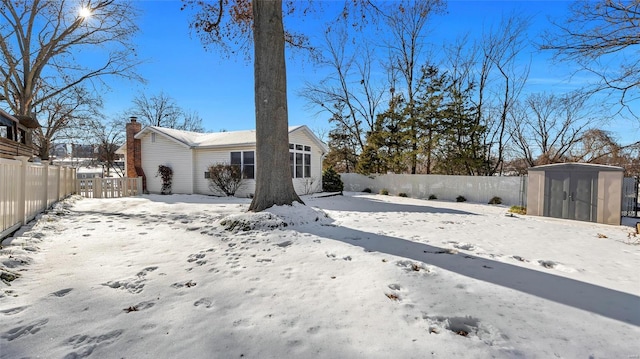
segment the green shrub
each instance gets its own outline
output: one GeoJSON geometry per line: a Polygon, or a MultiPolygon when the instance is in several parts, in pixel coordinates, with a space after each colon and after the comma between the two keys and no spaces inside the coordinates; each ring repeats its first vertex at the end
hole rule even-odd
{"type": "Polygon", "coordinates": [[[366,188],[361,192],[368,193],[372,193],[372,190],[370,188],[366,188]]]}
{"type": "Polygon", "coordinates": [[[432,194],[430,196],[429,194],[428,200],[436,200],[438,199],[436,195],[432,194]]]}
{"type": "Polygon", "coordinates": [[[397,195],[400,197],[408,197],[408,195],[406,193],[402,192],[397,195]]]}
{"type": "Polygon", "coordinates": [[[322,185],[323,191],[328,192],[343,192],[344,185],[339,174],[331,167],[323,171],[322,181],[322,185]]]}
{"type": "Polygon", "coordinates": [[[467,201],[465,197],[461,195],[460,195],[456,198],[456,202],[465,202],[467,201]]]}
{"type": "Polygon", "coordinates": [[[388,195],[389,193],[387,189],[381,189],[379,193],[379,194],[384,195],[388,195]]]}
{"type": "Polygon", "coordinates": [[[518,214],[525,215],[526,213],[526,207],[515,205],[517,206],[511,206],[509,210],[509,212],[518,214]]]}
{"type": "Polygon", "coordinates": [[[498,204],[502,204],[502,201],[500,197],[495,196],[491,198],[491,200],[487,203],[490,204],[496,205],[498,204]]]}

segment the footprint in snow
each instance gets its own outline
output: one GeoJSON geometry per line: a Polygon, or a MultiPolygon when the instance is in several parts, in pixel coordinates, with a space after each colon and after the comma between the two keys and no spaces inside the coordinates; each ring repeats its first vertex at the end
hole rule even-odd
{"type": "Polygon", "coordinates": [[[14,315],[19,313],[23,311],[29,307],[27,306],[19,306],[21,307],[16,307],[3,310],[0,310],[0,314],[1,313],[8,316],[9,315],[14,315]]]}
{"type": "Polygon", "coordinates": [[[556,262],[549,260],[539,260],[538,263],[542,266],[546,268],[553,269],[557,264],[556,262]]]}
{"type": "Polygon", "coordinates": [[[68,288],[60,290],[59,290],[50,294],[52,296],[59,297],[63,297],[67,295],[67,294],[73,290],[73,288],[68,288]]]}
{"type": "Polygon", "coordinates": [[[7,341],[11,341],[16,339],[25,335],[35,334],[41,330],[48,322],[48,319],[43,319],[31,323],[27,325],[17,327],[9,330],[0,336],[0,338],[6,339],[7,341]]]}

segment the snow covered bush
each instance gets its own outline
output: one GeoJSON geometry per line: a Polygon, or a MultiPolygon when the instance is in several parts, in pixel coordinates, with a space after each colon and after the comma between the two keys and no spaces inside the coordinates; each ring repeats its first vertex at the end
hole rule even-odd
{"type": "Polygon", "coordinates": [[[489,204],[501,204],[502,202],[502,201],[500,197],[495,196],[493,197],[492,197],[488,203],[489,204]]]}
{"type": "Polygon", "coordinates": [[[408,197],[408,195],[406,193],[402,192],[397,195],[400,197],[408,197]]]}
{"type": "Polygon", "coordinates": [[[386,189],[381,189],[379,193],[379,194],[384,195],[388,195],[389,193],[390,192],[386,189]]]}
{"type": "Polygon", "coordinates": [[[437,196],[433,194],[431,194],[430,196],[429,194],[428,200],[437,200],[437,196]]]}
{"type": "Polygon", "coordinates": [[[465,197],[461,195],[460,195],[456,198],[456,202],[465,202],[467,201],[465,197]]]}
{"type": "Polygon", "coordinates": [[[172,184],[172,180],[173,172],[171,168],[167,166],[163,165],[159,165],[158,170],[156,174],[156,177],[160,176],[162,180],[161,194],[165,195],[166,194],[171,194],[172,184]]]}
{"type": "Polygon", "coordinates": [[[242,170],[240,166],[220,163],[218,164],[210,165],[208,169],[209,177],[209,189],[213,192],[223,193],[226,196],[234,196],[238,189],[242,186],[243,182],[242,170]]]}

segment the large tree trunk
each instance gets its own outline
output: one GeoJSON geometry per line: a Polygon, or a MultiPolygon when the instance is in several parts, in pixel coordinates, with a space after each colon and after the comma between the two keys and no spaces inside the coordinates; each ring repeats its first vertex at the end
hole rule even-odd
{"type": "Polygon", "coordinates": [[[275,205],[290,205],[295,201],[302,202],[294,190],[290,169],[289,158],[288,122],[286,78],[284,47],[284,33],[282,19],[282,0],[254,0],[252,4],[254,19],[254,68],[256,123],[256,184],[255,195],[248,210],[258,212],[275,205]]]}

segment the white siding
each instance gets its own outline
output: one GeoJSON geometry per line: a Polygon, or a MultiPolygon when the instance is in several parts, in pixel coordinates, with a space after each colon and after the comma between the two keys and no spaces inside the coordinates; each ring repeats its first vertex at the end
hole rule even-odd
{"type": "MultiPolygon", "coordinates": [[[[209,180],[204,178],[204,173],[208,171],[208,166],[221,163],[230,163],[230,153],[240,151],[255,151],[255,147],[248,147],[236,147],[221,149],[201,149],[195,150],[195,156],[194,177],[195,181],[194,192],[200,194],[210,195],[214,194],[209,188],[209,180]]],[[[245,197],[254,192],[255,186],[255,180],[245,180],[242,187],[235,195],[239,197],[245,197]]]]}
{"type": "Polygon", "coordinates": [[[311,178],[297,178],[293,179],[294,188],[298,194],[305,194],[319,192],[321,191],[322,177],[322,150],[311,137],[310,138],[305,130],[299,129],[289,134],[289,143],[306,145],[311,147],[311,178]],[[314,183],[310,183],[312,179],[314,183]]]}
{"type": "Polygon", "coordinates": [[[155,134],[156,142],[151,142],[151,134],[147,133],[141,140],[142,154],[141,152],[143,170],[145,174],[147,186],[147,190],[151,193],[160,193],[162,184],[161,178],[156,176],[159,165],[164,165],[172,168],[173,174],[172,193],[177,194],[189,194],[193,193],[193,169],[192,150],[168,138],[161,134],[155,134]]]}

